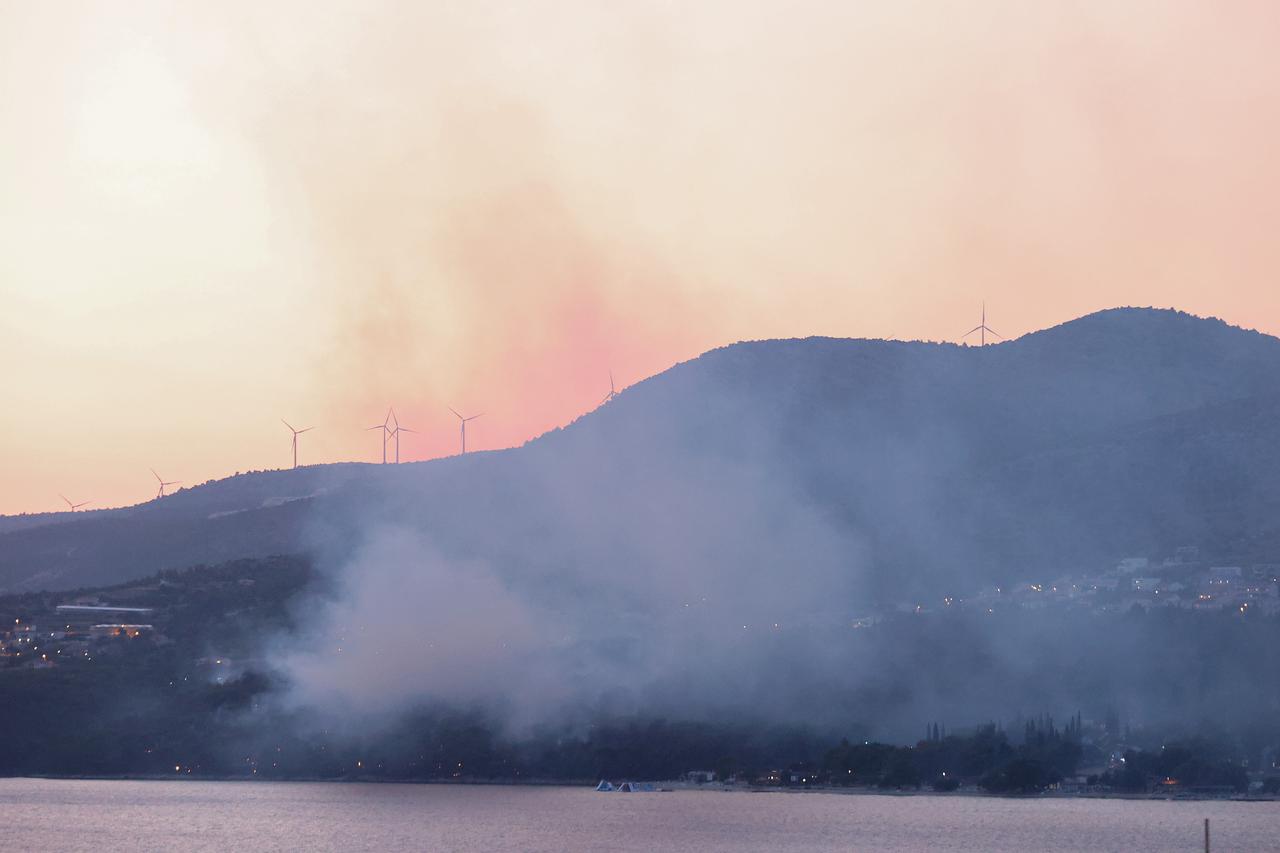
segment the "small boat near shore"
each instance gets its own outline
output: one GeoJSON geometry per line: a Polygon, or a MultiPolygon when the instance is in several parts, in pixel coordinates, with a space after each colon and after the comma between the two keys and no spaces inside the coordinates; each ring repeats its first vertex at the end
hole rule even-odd
{"type": "Polygon", "coordinates": [[[654,792],[658,790],[652,783],[639,783],[628,781],[623,781],[615,785],[606,780],[601,780],[595,789],[598,792],[623,792],[628,793],[637,792],[654,792]]]}

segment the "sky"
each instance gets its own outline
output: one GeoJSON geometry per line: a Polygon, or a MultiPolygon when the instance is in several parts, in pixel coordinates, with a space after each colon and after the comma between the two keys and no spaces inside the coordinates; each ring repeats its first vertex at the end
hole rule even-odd
{"type": "Polygon", "coordinates": [[[457,424],[448,407],[485,415],[468,426],[469,450],[513,446],[592,409],[608,391],[610,369],[620,388],[716,346],[743,339],[819,335],[954,340],[975,324],[984,299],[990,326],[1010,338],[1116,304],[1169,306],[1280,334],[1280,158],[1280,5],[1268,2],[653,2],[283,2],[39,4],[0,0],[0,514],[61,509],[60,493],[96,507],[137,503],[156,492],[150,469],[189,485],[236,472],[290,465],[288,421],[302,428],[301,463],[381,460],[377,425],[392,404],[406,427],[401,458],[424,459],[457,452],[457,424]]]}

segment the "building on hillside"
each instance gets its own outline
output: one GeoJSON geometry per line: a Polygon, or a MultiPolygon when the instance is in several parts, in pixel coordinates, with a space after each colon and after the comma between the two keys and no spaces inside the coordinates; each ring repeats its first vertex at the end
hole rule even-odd
{"type": "Polygon", "coordinates": [[[1149,559],[1145,557],[1128,557],[1121,560],[1117,566],[1116,571],[1121,574],[1127,574],[1131,575],[1139,572],[1146,571],[1149,565],[1149,559]]]}
{"type": "Polygon", "coordinates": [[[1243,578],[1243,571],[1241,567],[1237,566],[1218,566],[1216,567],[1210,567],[1208,571],[1208,581],[1211,586],[1222,586],[1238,582],[1243,578]]]}
{"type": "Polygon", "coordinates": [[[56,605],[55,612],[58,616],[68,618],[100,618],[111,615],[120,614],[128,614],[134,617],[142,617],[149,616],[154,612],[154,608],[144,607],[132,607],[100,605],[70,604],[56,605]]]}
{"type": "Polygon", "coordinates": [[[94,638],[100,638],[122,637],[135,638],[154,632],[154,627],[149,624],[114,624],[113,623],[92,625],[91,634],[94,638]]]}
{"type": "Polygon", "coordinates": [[[1269,582],[1273,584],[1280,582],[1280,564],[1274,563],[1265,563],[1252,566],[1250,572],[1252,580],[1265,582],[1269,582]]]}
{"type": "Polygon", "coordinates": [[[123,633],[128,636],[136,636],[153,630],[150,622],[155,610],[149,607],[129,607],[94,604],[62,604],[55,608],[57,625],[69,640],[89,637],[100,638],[113,635],[109,629],[115,629],[115,634],[123,633]]]}

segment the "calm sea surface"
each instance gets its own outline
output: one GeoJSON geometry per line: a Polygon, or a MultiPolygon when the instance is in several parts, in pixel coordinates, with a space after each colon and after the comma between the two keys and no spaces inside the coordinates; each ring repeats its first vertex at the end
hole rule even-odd
{"type": "Polygon", "coordinates": [[[0,849],[30,851],[259,851],[263,850],[568,851],[788,851],[1202,851],[1202,819],[1211,818],[1213,851],[1280,850],[1280,803],[1044,800],[695,791],[639,794],[598,794],[589,789],[563,788],[371,784],[48,780],[4,779],[0,781],[0,849]]]}

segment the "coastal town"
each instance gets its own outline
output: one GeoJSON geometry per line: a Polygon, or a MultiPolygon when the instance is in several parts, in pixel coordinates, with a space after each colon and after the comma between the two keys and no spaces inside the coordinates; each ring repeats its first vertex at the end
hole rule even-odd
{"type": "MultiPolygon", "coordinates": [[[[1163,558],[1127,557],[1102,570],[1056,576],[1051,580],[1025,580],[971,592],[902,602],[853,617],[848,625],[855,629],[871,628],[890,616],[952,611],[986,613],[1009,610],[1064,610],[1097,614],[1120,613],[1133,609],[1169,608],[1266,616],[1280,615],[1280,561],[1237,564],[1205,558],[1197,546],[1182,546],[1163,558]]],[[[0,606],[0,671],[7,667],[49,668],[70,662],[87,662],[113,648],[116,640],[144,637],[157,644],[167,643],[165,608],[155,601],[163,601],[167,581],[161,580],[54,599],[34,594],[0,606]]],[[[253,587],[255,579],[219,577],[202,582],[190,575],[185,583],[216,590],[232,585],[253,587]]]]}
{"type": "MultiPolygon", "coordinates": [[[[1280,561],[1241,564],[1205,558],[1197,546],[1180,546],[1171,554],[1159,559],[1142,556],[1126,557],[1105,569],[1058,575],[1050,580],[1025,579],[1008,585],[992,586],[963,595],[947,595],[940,598],[899,602],[890,612],[921,613],[950,609],[993,612],[1004,607],[1031,610],[1062,608],[1098,613],[1118,613],[1137,607],[1145,609],[1169,607],[1203,611],[1234,611],[1240,614],[1280,615],[1280,561]]],[[[871,627],[887,614],[882,611],[853,619],[854,627],[871,627]]]]}

